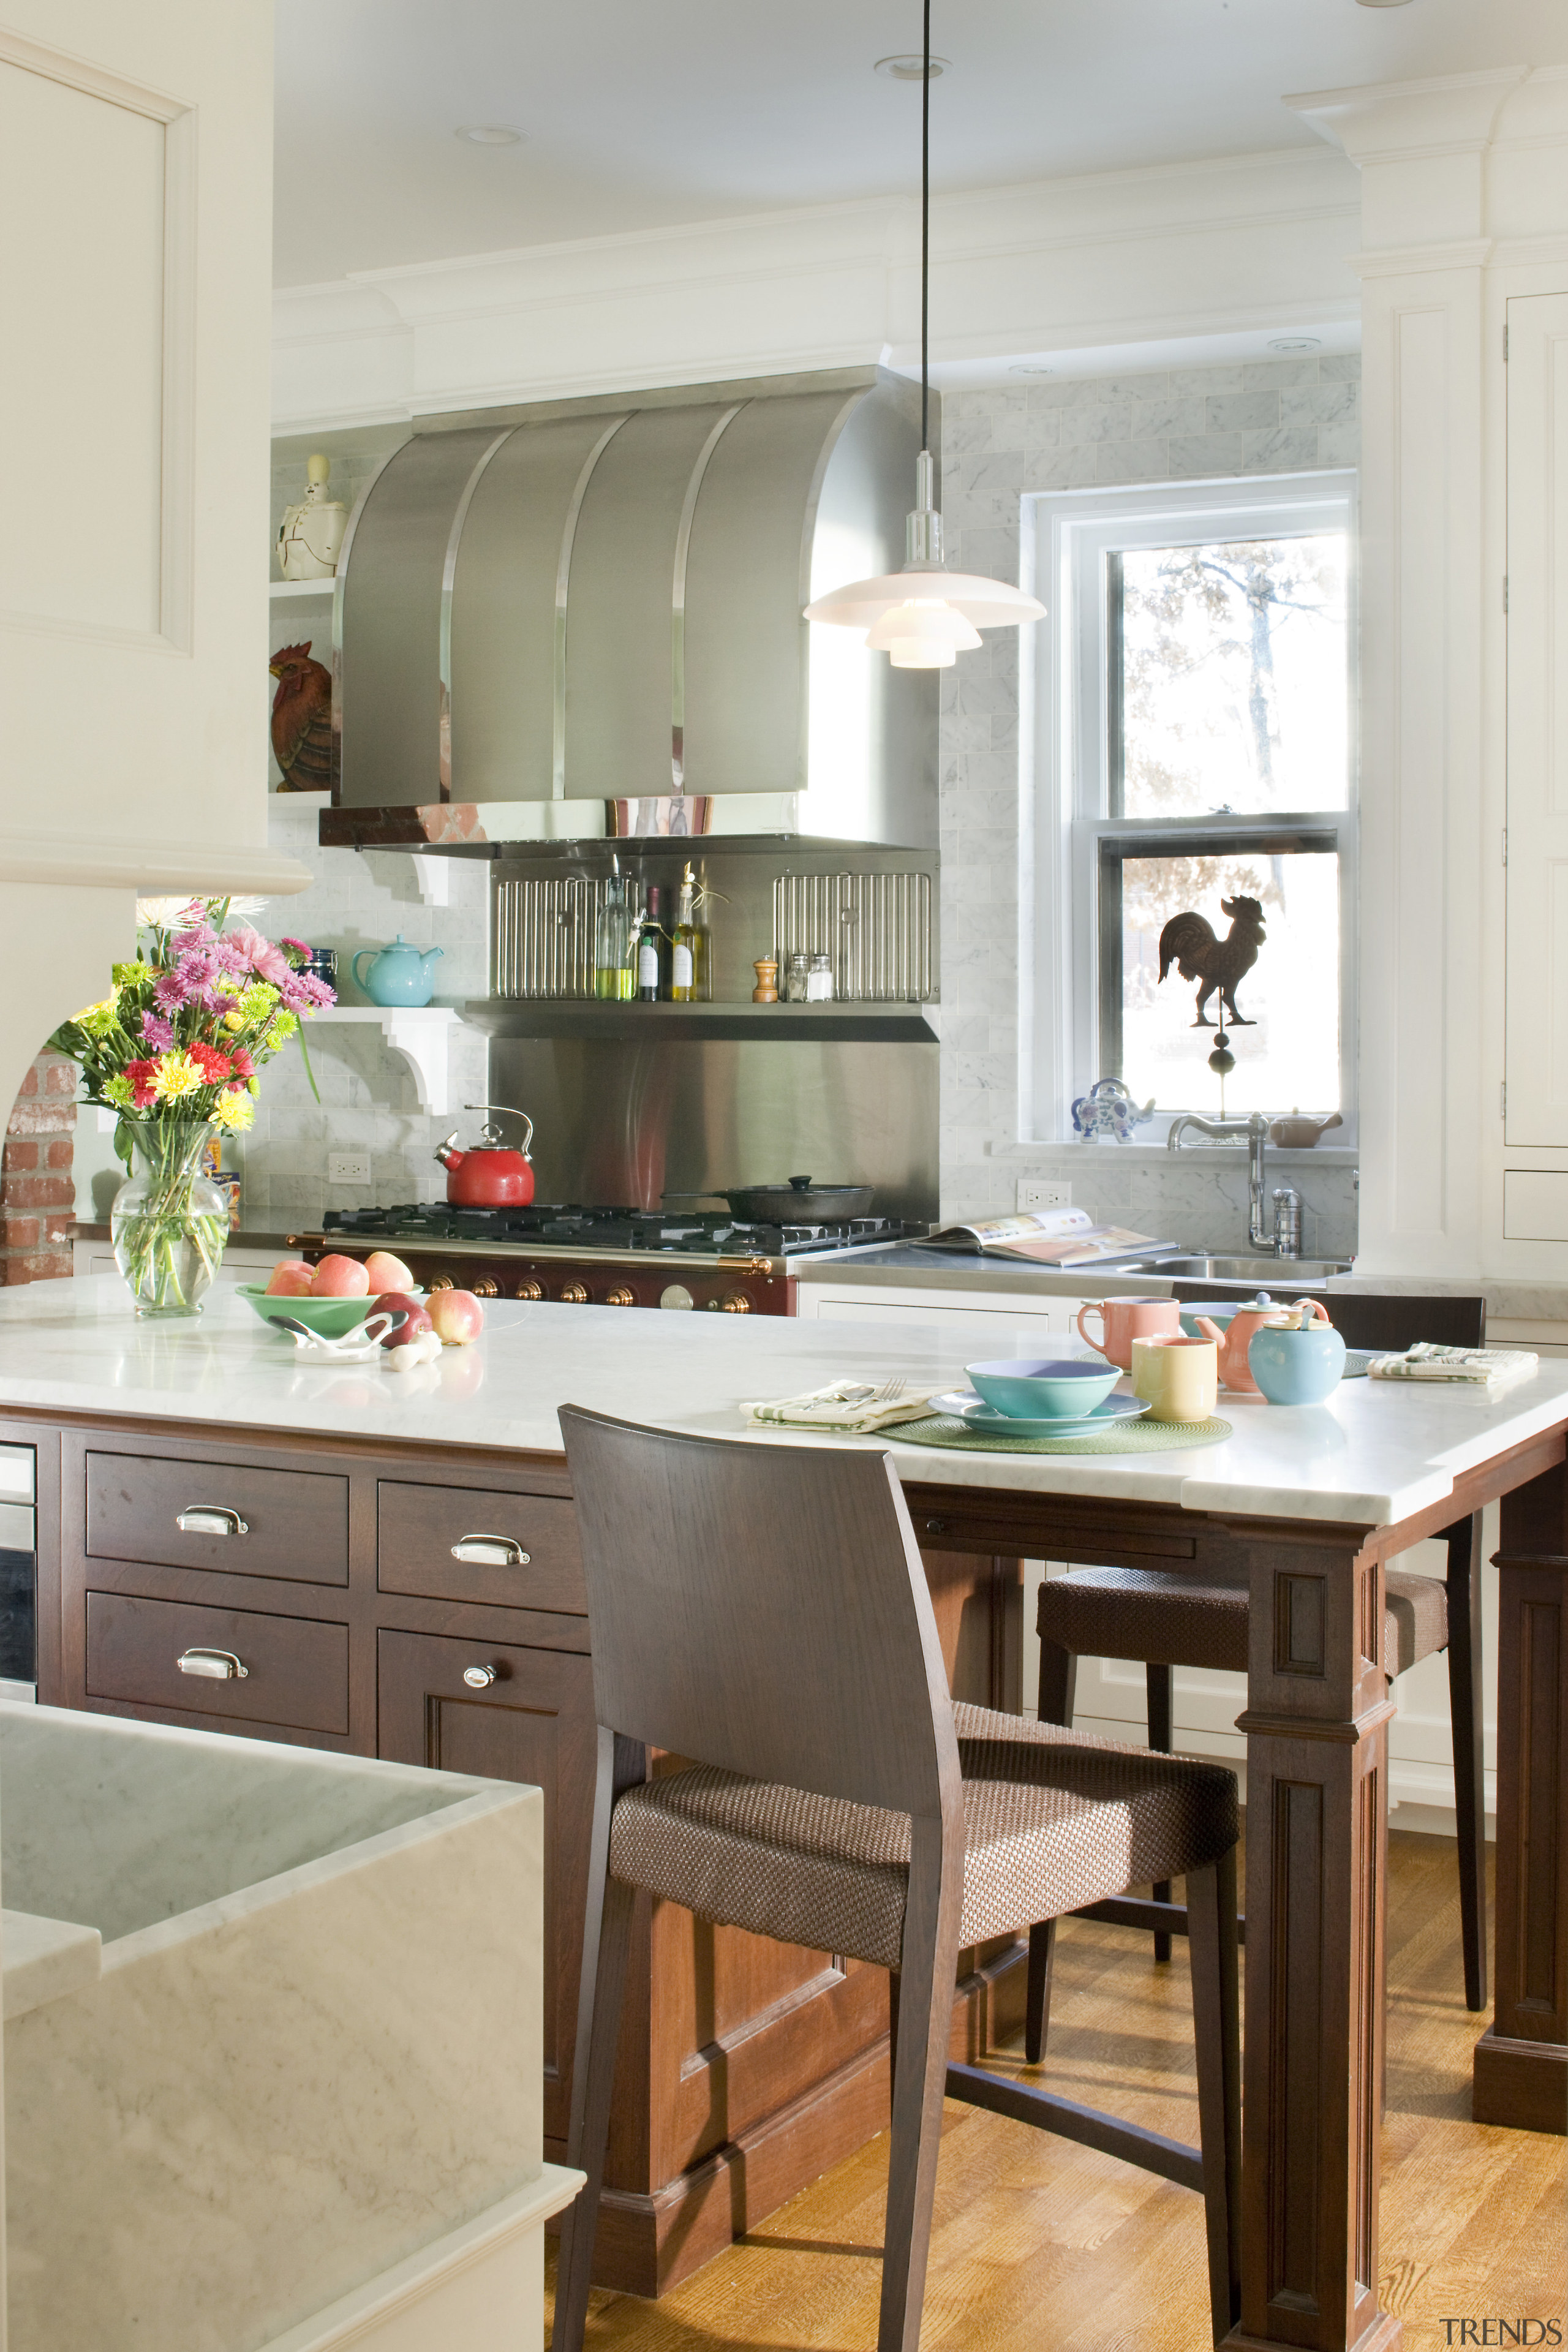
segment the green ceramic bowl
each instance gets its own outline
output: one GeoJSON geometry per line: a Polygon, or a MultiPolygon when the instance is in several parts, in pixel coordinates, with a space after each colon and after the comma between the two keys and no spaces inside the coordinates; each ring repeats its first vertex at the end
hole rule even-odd
{"type": "MultiPolygon", "coordinates": [[[[258,1286],[240,1285],[237,1291],[261,1319],[270,1323],[287,1316],[323,1339],[337,1339],[346,1336],[363,1321],[375,1300],[369,1294],[348,1297],[322,1297],[270,1296],[258,1286]]],[[[410,1291],[409,1296],[423,1298],[423,1293],[410,1291]]]]}

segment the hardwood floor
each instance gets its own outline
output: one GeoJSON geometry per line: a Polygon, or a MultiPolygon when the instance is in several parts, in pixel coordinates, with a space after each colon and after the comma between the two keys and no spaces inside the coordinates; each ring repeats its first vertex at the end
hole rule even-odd
{"type": "MultiPolygon", "coordinates": [[[[1405,2321],[1405,2352],[1436,2352],[1449,2340],[1443,2319],[1495,2316],[1491,2332],[1468,2340],[1499,2342],[1495,2317],[1556,2320],[1568,2344],[1563,2214],[1568,2147],[1563,2139],[1470,2124],[1470,2052],[1482,2022],[1463,2009],[1455,1848],[1448,1840],[1390,1834],[1388,1952],[1390,2000],[1382,2237],[1386,2263],[1379,2300],[1405,2321]]],[[[1204,2352],[1209,2342],[1202,2209],[1196,2197],[1160,2179],[1021,2126],[950,2103],[946,2110],[921,2352],[1204,2352]]],[[[586,2340],[595,2352],[864,2352],[875,2347],[886,2137],[856,2152],[657,2305],[595,2292],[586,2340]]],[[[1156,1971],[1148,1939],[1073,1920],[1059,1932],[1047,2078],[1054,2088],[1192,2142],[1197,2134],[1185,1949],[1156,1971]]]]}

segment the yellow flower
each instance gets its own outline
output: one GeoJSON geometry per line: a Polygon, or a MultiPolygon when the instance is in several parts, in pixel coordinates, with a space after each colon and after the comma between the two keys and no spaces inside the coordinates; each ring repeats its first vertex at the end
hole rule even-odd
{"type": "Polygon", "coordinates": [[[237,1009],[226,1013],[224,1017],[224,1025],[232,1032],[238,1032],[246,1026],[246,1016],[237,1009]]]}
{"type": "Polygon", "coordinates": [[[156,1099],[167,1101],[177,1100],[201,1090],[209,1083],[198,1066],[186,1053],[167,1053],[160,1058],[154,1079],[156,1099]]]}
{"type": "Polygon", "coordinates": [[[105,1035],[117,1022],[120,991],[117,986],[107,998],[82,1010],[73,1016],[74,1024],[85,1029],[89,1034],[99,1036],[105,1035]]]}
{"type": "Polygon", "coordinates": [[[226,1131],[233,1133],[244,1131],[252,1126],[255,1115],[255,1105],[248,1091],[244,1087],[225,1088],[211,1114],[213,1123],[226,1131]]]}

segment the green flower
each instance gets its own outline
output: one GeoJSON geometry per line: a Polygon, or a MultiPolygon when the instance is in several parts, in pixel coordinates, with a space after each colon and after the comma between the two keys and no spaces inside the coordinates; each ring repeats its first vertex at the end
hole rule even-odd
{"type": "Polygon", "coordinates": [[[133,961],[111,964],[111,978],[118,988],[137,988],[151,984],[156,976],[154,969],[143,960],[140,959],[133,961]]]}
{"type": "Polygon", "coordinates": [[[294,1035],[299,1026],[296,1016],[285,1009],[278,1012],[274,1016],[267,1032],[265,1042],[268,1048],[276,1050],[294,1035]]]}
{"type": "Polygon", "coordinates": [[[107,998],[82,1010],[73,1016],[72,1025],[81,1029],[89,1037],[100,1038],[107,1036],[118,1024],[118,1004],[120,991],[117,986],[107,998]]]}
{"type": "Polygon", "coordinates": [[[116,1075],[104,1083],[101,1091],[107,1100],[125,1108],[132,1108],[134,1100],[133,1090],[130,1080],[122,1075],[116,1075]]]}
{"type": "Polygon", "coordinates": [[[226,971],[218,973],[211,983],[214,990],[220,994],[237,997],[242,995],[246,983],[238,975],[226,971]]]}
{"type": "Polygon", "coordinates": [[[238,1008],[247,1024],[264,1024],[279,1002],[279,991],[268,983],[261,981],[253,981],[243,989],[238,1000],[238,1008]]]}

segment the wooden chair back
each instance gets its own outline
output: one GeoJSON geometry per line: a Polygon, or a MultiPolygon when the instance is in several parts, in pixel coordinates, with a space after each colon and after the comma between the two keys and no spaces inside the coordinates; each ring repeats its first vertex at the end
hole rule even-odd
{"type": "Polygon", "coordinates": [[[684,1436],[564,1406],[559,1413],[574,1486],[588,1598],[596,1714],[605,1729],[710,1766],[935,1821],[952,1813],[961,1782],[952,1710],[928,1588],[901,1491],[887,1454],[684,1436]]]}

